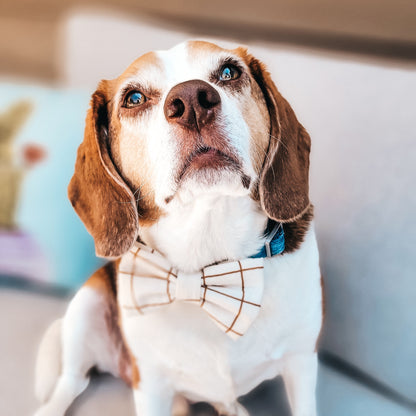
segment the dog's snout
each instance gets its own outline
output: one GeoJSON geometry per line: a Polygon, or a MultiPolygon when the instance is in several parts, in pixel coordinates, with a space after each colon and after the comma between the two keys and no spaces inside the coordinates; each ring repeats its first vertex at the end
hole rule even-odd
{"type": "Polygon", "coordinates": [[[189,128],[195,128],[199,129],[214,120],[221,103],[221,99],[219,93],[209,84],[201,80],[192,80],[178,84],[171,89],[166,98],[164,106],[164,111],[167,122],[176,123],[189,128]]]}

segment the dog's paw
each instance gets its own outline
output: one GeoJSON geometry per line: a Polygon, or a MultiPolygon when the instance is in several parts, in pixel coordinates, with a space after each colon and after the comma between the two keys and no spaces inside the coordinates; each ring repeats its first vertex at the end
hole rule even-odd
{"type": "Polygon", "coordinates": [[[218,412],[220,416],[250,416],[247,410],[239,403],[235,403],[230,410],[230,408],[225,408],[217,407],[216,409],[218,412]]]}
{"type": "Polygon", "coordinates": [[[237,416],[250,416],[248,411],[240,404],[238,403],[236,407],[237,412],[237,416]]]}
{"type": "Polygon", "coordinates": [[[47,404],[42,406],[34,413],[34,415],[32,416],[63,416],[63,414],[59,415],[59,413],[56,413],[54,409],[53,409],[47,404]]]}

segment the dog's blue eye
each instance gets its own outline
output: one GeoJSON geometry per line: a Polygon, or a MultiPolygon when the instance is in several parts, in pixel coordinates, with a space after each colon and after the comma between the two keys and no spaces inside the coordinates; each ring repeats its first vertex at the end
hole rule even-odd
{"type": "Polygon", "coordinates": [[[145,95],[138,91],[132,91],[126,96],[124,106],[128,108],[139,106],[145,103],[147,99],[145,95]]]}
{"type": "Polygon", "coordinates": [[[227,81],[237,79],[240,75],[240,71],[235,67],[231,65],[227,65],[222,68],[220,78],[221,81],[227,81]]]}

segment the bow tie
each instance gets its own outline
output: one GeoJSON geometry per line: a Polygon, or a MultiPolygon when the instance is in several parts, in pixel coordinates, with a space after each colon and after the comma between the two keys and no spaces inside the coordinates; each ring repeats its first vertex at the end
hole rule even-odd
{"type": "Polygon", "coordinates": [[[258,314],[263,291],[263,258],[248,258],[237,261],[225,262],[206,267],[196,273],[187,274],[173,269],[165,257],[158,252],[140,243],[135,243],[134,247],[122,257],[118,269],[120,290],[127,295],[122,297],[124,301],[123,308],[140,315],[149,313],[159,308],[166,307],[173,302],[180,301],[192,303],[201,307],[218,327],[233,339],[237,339],[245,333],[258,314]]]}

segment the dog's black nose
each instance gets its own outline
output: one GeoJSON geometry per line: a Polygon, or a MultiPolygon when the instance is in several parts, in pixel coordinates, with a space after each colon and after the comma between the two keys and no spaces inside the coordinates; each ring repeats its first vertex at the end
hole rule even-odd
{"type": "Polygon", "coordinates": [[[201,80],[191,80],[176,85],[171,89],[166,98],[164,106],[164,110],[165,116],[168,122],[180,124],[182,126],[193,129],[200,129],[214,120],[221,104],[221,99],[219,93],[210,85],[206,82],[201,80]]]}

